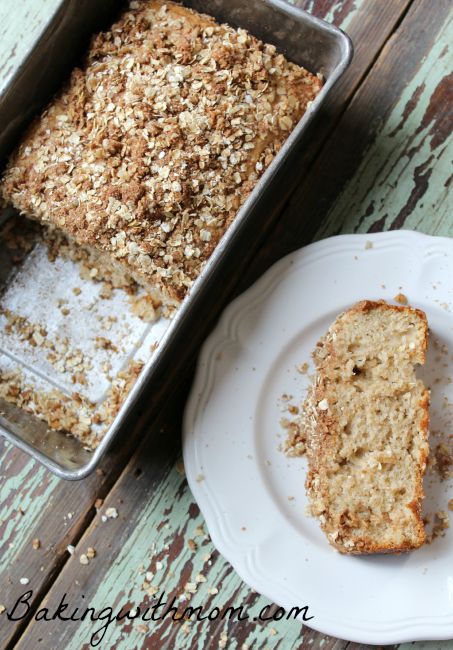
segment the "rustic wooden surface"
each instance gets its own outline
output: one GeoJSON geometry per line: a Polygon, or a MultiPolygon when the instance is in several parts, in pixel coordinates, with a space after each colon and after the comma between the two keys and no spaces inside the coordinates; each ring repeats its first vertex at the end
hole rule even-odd
{"type": "Polygon", "coordinates": [[[60,4],[60,0],[48,0],[44,2],[24,0],[5,0],[1,3],[0,12],[0,38],[1,48],[0,71],[0,93],[8,85],[13,75],[17,71],[35,40],[42,34],[49,15],[53,15],[60,4]]]}
{"type": "MultiPolygon", "coordinates": [[[[452,108],[451,59],[452,26],[448,18],[450,2],[419,0],[305,0],[300,5],[346,29],[357,47],[354,62],[327,108],[314,150],[315,160],[288,203],[279,222],[236,290],[244,288],[277,258],[310,240],[342,232],[363,232],[405,227],[443,235],[453,235],[453,219],[448,213],[448,182],[450,177],[452,108]]],[[[165,590],[168,597],[184,595],[187,583],[197,583],[197,589],[184,604],[209,606],[244,605],[252,615],[268,602],[245,586],[226,561],[216,553],[186,483],[180,461],[181,415],[190,380],[190,372],[152,426],[143,431],[141,445],[124,468],[116,455],[106,459],[102,471],[77,484],[61,482],[13,447],[1,441],[1,478],[0,523],[1,530],[0,603],[9,607],[26,589],[33,589],[32,608],[55,607],[65,592],[71,607],[142,606],[151,601],[152,593],[165,590]],[[97,552],[88,565],[80,565],[80,557],[90,546],[97,552]],[[108,507],[117,508],[118,518],[102,519],[108,507]],[[32,547],[33,538],[41,541],[39,550],[32,547]],[[70,543],[76,547],[72,557],[66,549],[70,543]],[[21,577],[30,580],[26,587],[20,582],[21,577]],[[207,581],[197,582],[199,574],[207,581]]],[[[359,648],[357,644],[326,637],[296,623],[280,621],[271,624],[211,622],[172,622],[168,619],[142,628],[136,620],[112,624],[99,646],[107,648],[282,648],[359,648]]],[[[3,647],[85,649],[95,628],[92,622],[35,622],[30,617],[12,623],[0,615],[0,642],[3,647]]],[[[27,50],[27,41],[39,33],[45,13],[54,9],[56,0],[4,0],[0,7],[1,42],[4,63],[12,52],[11,64],[0,66],[0,88],[27,50]]],[[[453,647],[453,643],[414,644],[420,649],[453,647]]]]}

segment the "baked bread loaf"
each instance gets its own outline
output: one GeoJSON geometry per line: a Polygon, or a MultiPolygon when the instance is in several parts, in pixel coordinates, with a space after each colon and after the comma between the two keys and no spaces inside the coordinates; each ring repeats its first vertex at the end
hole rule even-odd
{"type": "Polygon", "coordinates": [[[425,532],[421,512],[421,503],[424,496],[422,482],[428,455],[429,392],[415,375],[414,365],[424,363],[428,336],[427,316],[418,309],[389,305],[384,302],[363,301],[358,303],[337,318],[324,338],[318,343],[314,356],[317,372],[303,408],[302,425],[307,436],[309,469],[306,483],[312,514],[318,517],[330,543],[342,553],[395,553],[420,547],[425,542],[425,532]]]}
{"type": "Polygon", "coordinates": [[[108,31],[94,38],[83,67],[74,71],[68,83],[28,131],[5,171],[0,192],[5,200],[27,216],[58,229],[78,244],[105,254],[128,271],[136,281],[153,291],[159,299],[179,302],[184,297],[244,201],[321,88],[322,79],[286,59],[273,45],[265,44],[242,29],[235,29],[168,0],[134,0],[116,24],[108,31]]]}

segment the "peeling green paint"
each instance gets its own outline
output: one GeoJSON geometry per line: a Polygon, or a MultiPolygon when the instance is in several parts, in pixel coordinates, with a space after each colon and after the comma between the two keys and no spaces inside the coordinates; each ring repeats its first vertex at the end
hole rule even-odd
{"type": "Polygon", "coordinates": [[[316,239],[336,233],[367,232],[374,223],[380,220],[379,231],[394,227],[393,222],[416,193],[416,180],[421,183],[426,177],[426,186],[404,221],[404,228],[418,230],[429,234],[452,235],[451,205],[447,202],[448,181],[451,176],[452,144],[451,123],[449,136],[439,142],[428,114],[431,100],[451,72],[451,57],[449,47],[453,41],[453,21],[449,20],[444,24],[428,57],[423,60],[417,73],[407,86],[381,129],[375,142],[368,150],[357,171],[335,203],[318,233],[316,239]],[[409,112],[406,108],[417,98],[409,112]]]}
{"type": "MultiPolygon", "coordinates": [[[[206,612],[215,606],[222,608],[230,600],[235,608],[244,604],[250,597],[250,592],[227,562],[217,554],[207,534],[200,535],[197,529],[205,526],[202,516],[190,517],[189,511],[193,508],[193,499],[185,481],[173,467],[159,486],[158,490],[153,494],[134,525],[131,535],[99,583],[99,587],[89,604],[97,609],[112,605],[116,608],[127,602],[131,607],[142,606],[144,595],[142,585],[148,570],[156,573],[150,584],[160,592],[183,594],[185,582],[191,582],[197,584],[197,592],[186,601],[178,603],[181,611],[188,605],[195,607],[201,605],[206,612]],[[171,563],[167,562],[173,541],[179,537],[184,540],[184,549],[171,563]],[[196,541],[198,549],[192,553],[188,550],[187,542],[190,538],[196,541]],[[199,573],[206,577],[206,582],[195,583],[199,573]],[[219,590],[219,594],[211,595],[208,590],[214,587],[219,590]],[[163,566],[155,572],[156,558],[163,566]],[[181,577],[185,573],[186,578],[181,585],[181,577]],[[212,559],[206,560],[206,555],[211,555],[212,559]],[[119,594],[119,584],[122,590],[119,594]]],[[[261,647],[263,642],[272,650],[285,638],[285,648],[296,647],[303,639],[301,623],[293,621],[279,621],[255,626],[246,639],[250,647],[261,647]]],[[[183,627],[179,623],[177,635],[171,637],[172,647],[181,648],[208,647],[209,638],[218,626],[227,634],[228,640],[227,648],[238,648],[235,638],[235,629],[242,624],[216,621],[183,627]]],[[[101,647],[130,648],[141,647],[145,635],[137,629],[142,621],[138,620],[126,626],[131,628],[125,634],[123,625],[117,624],[111,626],[103,640],[101,647]]],[[[67,650],[79,650],[87,643],[94,628],[92,622],[85,622],[74,628],[66,646],[67,650]]],[[[243,609],[253,618],[269,601],[257,594],[253,606],[243,609]]],[[[170,642],[170,633],[173,628],[169,626],[162,640],[170,642]]],[[[150,634],[160,625],[149,622],[150,634]]],[[[79,546],[84,547],[83,539],[79,546]]]]}
{"type": "MultiPolygon", "coordinates": [[[[56,487],[58,480],[43,469],[29,462],[24,463],[16,474],[11,474],[12,458],[5,451],[2,461],[2,475],[0,489],[0,521],[4,522],[1,538],[1,560],[2,570],[6,572],[8,564],[24,549],[24,545],[28,540],[29,532],[37,528],[43,512],[56,487]]],[[[10,445],[6,444],[5,449],[11,449],[10,445]]]]}
{"type": "Polygon", "coordinates": [[[0,68],[0,92],[7,86],[16,71],[21,65],[28,54],[31,45],[43,32],[49,17],[56,12],[62,0],[41,0],[37,2],[28,2],[13,0],[2,0],[0,29],[0,38],[2,57],[0,68]]]}
{"type": "MultiPolygon", "coordinates": [[[[416,175],[429,175],[426,189],[405,221],[404,227],[440,234],[452,234],[452,222],[447,210],[445,182],[450,174],[451,138],[438,143],[429,122],[421,129],[431,98],[448,71],[448,46],[452,41],[451,25],[445,23],[428,58],[420,62],[420,67],[381,128],[377,139],[367,152],[358,170],[335,204],[318,236],[326,236],[335,232],[365,231],[378,219],[386,214],[382,229],[388,228],[407,203],[414,190],[416,175]],[[375,208],[372,215],[365,215],[371,202],[375,208]],[[404,120],[406,107],[412,102],[411,111],[404,120]],[[410,156],[409,146],[417,151],[410,156]],[[355,227],[363,215],[360,228],[355,227]]],[[[174,467],[150,493],[141,512],[130,512],[132,526],[119,554],[108,560],[100,555],[87,567],[67,568],[62,575],[77,575],[77,570],[99,572],[97,588],[89,604],[99,609],[108,605],[118,606],[122,604],[141,605],[144,595],[142,586],[147,570],[156,574],[150,582],[159,591],[182,594],[185,582],[195,582],[197,574],[205,574],[207,581],[199,583],[197,592],[184,604],[209,608],[231,602],[236,607],[251,602],[248,612],[252,617],[270,601],[258,595],[253,596],[228,563],[218,555],[208,537],[197,533],[197,529],[205,523],[194,507],[192,496],[185,482],[174,467]],[[188,539],[195,539],[199,547],[194,552],[188,551],[188,539]],[[219,594],[209,595],[208,588],[219,588],[219,594]],[[156,561],[162,562],[162,567],[155,571],[156,561]],[[212,560],[204,560],[209,553],[212,560]]],[[[62,483],[29,460],[13,473],[11,455],[3,455],[3,476],[0,494],[0,519],[4,521],[2,563],[5,568],[25,550],[24,545],[41,523],[44,513],[50,514],[49,501],[58,499],[62,483]],[[19,514],[19,505],[26,515],[19,514]]],[[[222,631],[226,634],[226,648],[235,650],[240,647],[237,637],[238,624],[216,622],[177,628],[175,636],[173,626],[150,625],[149,634],[162,633],[161,648],[208,648],[212,634],[222,631]]],[[[251,627],[244,641],[249,647],[290,650],[313,640],[313,634],[298,623],[280,621],[251,627]]],[[[101,647],[128,650],[145,647],[146,635],[138,630],[139,620],[132,623],[112,625],[101,647]]],[[[60,630],[65,639],[64,646],[48,643],[45,648],[63,647],[74,650],[86,647],[94,626],[87,622],[60,630]]],[[[109,522],[99,523],[99,516],[78,545],[77,556],[71,560],[72,567],[91,539],[98,534],[109,534],[109,522]]],[[[453,641],[401,645],[402,649],[436,650],[453,648],[453,641]]],[[[341,26],[347,30],[364,0],[352,3],[341,26]]],[[[345,1],[330,3],[326,19],[332,19],[345,7],[345,1]]],[[[307,0],[303,7],[315,12],[325,3],[307,0]]],[[[55,0],[42,0],[41,9],[55,6],[55,0]]],[[[318,636],[313,648],[323,645],[324,640],[318,636]]],[[[80,589],[75,582],[72,592],[79,597],[80,589]]],[[[19,15],[20,3],[16,3],[15,21],[19,15]]],[[[345,647],[347,643],[339,641],[337,647],[345,647]]],[[[127,509],[127,500],[118,510],[127,509]]],[[[32,637],[29,648],[37,640],[32,637]]]]}

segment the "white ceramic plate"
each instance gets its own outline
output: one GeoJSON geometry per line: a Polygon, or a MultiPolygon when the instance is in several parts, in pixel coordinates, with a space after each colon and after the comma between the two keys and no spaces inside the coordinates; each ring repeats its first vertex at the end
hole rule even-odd
{"type": "MultiPolygon", "coordinates": [[[[417,640],[453,638],[453,557],[452,532],[415,552],[396,556],[349,557],[340,555],[329,546],[316,521],[305,516],[305,459],[287,458],[279,451],[283,394],[293,395],[293,404],[301,402],[310,378],[296,370],[297,365],[310,361],[310,352],[337,315],[360,299],[392,299],[402,291],[413,305],[426,311],[432,333],[427,363],[421,374],[432,390],[431,429],[449,435],[452,431],[453,395],[453,319],[453,240],[430,237],[403,230],[388,233],[339,236],[312,244],[279,261],[253,286],[229,306],[203,348],[193,389],[186,409],[184,430],[184,460],[189,484],[207,522],[213,542],[247,584],[284,608],[309,605],[310,626],[332,636],[364,643],[385,644],[417,640]]],[[[452,482],[432,478],[426,481],[425,512],[446,511],[449,498],[453,498],[452,482]]],[[[439,432],[433,439],[437,444],[442,437],[439,432]]]]}

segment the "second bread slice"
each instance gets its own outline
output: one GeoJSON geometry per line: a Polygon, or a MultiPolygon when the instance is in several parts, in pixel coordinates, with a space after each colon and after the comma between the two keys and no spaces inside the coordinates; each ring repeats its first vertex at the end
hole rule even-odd
{"type": "Polygon", "coordinates": [[[391,306],[383,302],[362,301],[340,315],[318,345],[314,356],[318,373],[305,404],[303,421],[308,439],[309,471],[307,485],[313,514],[318,516],[330,543],[342,553],[398,552],[419,547],[425,542],[425,531],[421,515],[422,481],[428,455],[428,414],[429,392],[415,376],[414,365],[424,363],[428,333],[426,316],[422,311],[406,307],[391,306]]]}

